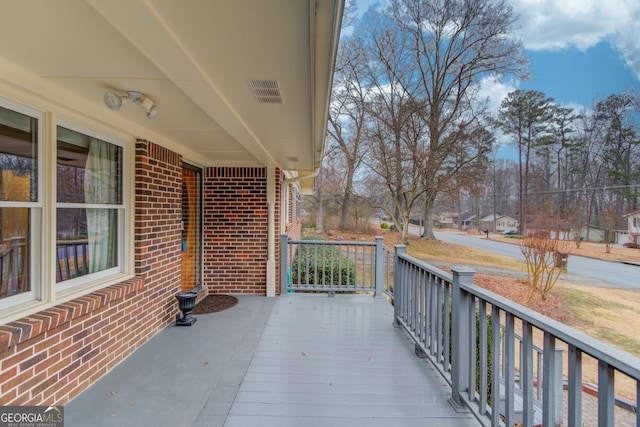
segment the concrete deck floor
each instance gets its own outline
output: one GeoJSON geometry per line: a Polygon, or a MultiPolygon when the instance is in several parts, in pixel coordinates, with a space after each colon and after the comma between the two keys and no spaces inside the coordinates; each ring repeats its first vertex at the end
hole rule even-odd
{"type": "Polygon", "coordinates": [[[451,389],[428,361],[415,357],[412,343],[403,331],[392,326],[393,308],[385,299],[375,299],[370,296],[295,295],[276,298],[240,296],[238,305],[223,312],[198,316],[198,322],[191,327],[167,327],[109,373],[65,407],[65,426],[223,426],[230,427],[253,426],[424,426],[437,424],[441,427],[479,425],[471,413],[456,413],[447,401],[451,389]]]}

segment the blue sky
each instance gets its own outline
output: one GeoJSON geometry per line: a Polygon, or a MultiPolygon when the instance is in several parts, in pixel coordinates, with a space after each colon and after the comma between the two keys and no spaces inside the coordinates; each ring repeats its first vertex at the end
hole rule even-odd
{"type": "MultiPolygon", "coordinates": [[[[508,93],[517,89],[538,90],[555,99],[557,103],[574,108],[588,107],[612,94],[634,88],[640,92],[640,12],[640,0],[508,0],[519,19],[520,31],[526,55],[530,60],[531,80],[526,82],[514,80],[498,82],[494,81],[483,81],[482,93],[491,100],[491,105],[496,108],[508,93]]],[[[377,3],[384,5],[387,0],[357,0],[358,12],[363,13],[371,5],[377,3]]]]}
{"type": "Polygon", "coordinates": [[[526,55],[530,60],[531,81],[520,83],[520,88],[539,90],[554,98],[558,102],[565,104],[591,105],[595,99],[601,100],[614,93],[619,93],[634,86],[640,88],[638,78],[626,64],[619,53],[605,40],[583,51],[573,47],[555,51],[526,51],[526,55]]]}

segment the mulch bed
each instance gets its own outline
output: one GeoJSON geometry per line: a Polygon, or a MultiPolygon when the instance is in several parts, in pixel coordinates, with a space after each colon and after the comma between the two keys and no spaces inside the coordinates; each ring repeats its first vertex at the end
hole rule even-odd
{"type": "Polygon", "coordinates": [[[191,313],[192,314],[206,314],[213,313],[225,310],[235,306],[238,302],[237,298],[229,295],[217,294],[209,295],[199,302],[191,313]]]}
{"type": "Polygon", "coordinates": [[[476,274],[473,283],[529,308],[551,318],[570,325],[573,325],[573,317],[569,309],[570,306],[563,297],[552,291],[547,300],[542,300],[540,292],[536,292],[531,300],[526,304],[526,296],[528,289],[527,284],[525,280],[490,275],[476,274]]]}

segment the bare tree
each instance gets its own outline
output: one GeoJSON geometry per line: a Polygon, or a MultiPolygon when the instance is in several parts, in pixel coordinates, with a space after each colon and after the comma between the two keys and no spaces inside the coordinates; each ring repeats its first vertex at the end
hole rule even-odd
{"type": "Polygon", "coordinates": [[[363,79],[360,75],[362,69],[357,62],[362,60],[362,48],[352,39],[346,39],[341,45],[338,56],[328,123],[328,143],[336,147],[344,158],[344,177],[343,192],[341,198],[340,229],[346,229],[353,198],[354,177],[362,161],[362,149],[364,134],[363,130],[365,122],[365,103],[367,98],[368,90],[362,83],[363,79]]]}
{"type": "MultiPolygon", "coordinates": [[[[411,189],[422,198],[424,217],[429,219],[437,196],[444,192],[454,192],[469,179],[455,179],[464,174],[477,172],[478,159],[486,156],[490,148],[485,145],[471,145],[477,129],[482,128],[483,103],[478,99],[477,90],[480,79],[488,74],[524,76],[527,62],[523,55],[520,41],[512,30],[516,20],[510,7],[502,0],[478,0],[473,2],[458,0],[393,0],[382,17],[370,11],[365,15],[368,25],[361,26],[363,44],[370,54],[368,79],[382,95],[394,94],[403,99],[392,108],[386,108],[389,115],[385,120],[392,125],[400,123],[398,105],[421,106],[415,113],[423,123],[421,132],[426,140],[420,166],[413,167],[420,183],[406,183],[409,174],[396,170],[395,194],[400,195],[411,189]]],[[[396,151],[394,159],[398,159],[399,128],[383,136],[390,137],[388,151],[396,151]]],[[[433,238],[432,221],[426,220],[425,236],[433,238]]]]}

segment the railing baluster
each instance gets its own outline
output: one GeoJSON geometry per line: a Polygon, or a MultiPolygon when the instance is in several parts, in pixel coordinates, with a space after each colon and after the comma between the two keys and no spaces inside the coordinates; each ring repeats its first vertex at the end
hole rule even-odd
{"type": "Polygon", "coordinates": [[[451,351],[450,347],[451,339],[451,312],[452,308],[451,303],[450,293],[447,289],[444,294],[443,310],[445,314],[444,315],[443,347],[444,353],[444,368],[445,372],[451,372],[451,351]]]}
{"type": "Polygon", "coordinates": [[[537,356],[536,377],[537,378],[536,399],[539,401],[543,400],[542,399],[542,387],[541,383],[542,379],[542,375],[541,368],[543,364],[542,363],[542,353],[538,351],[537,356]]]}
{"type": "Polygon", "coordinates": [[[582,423],[581,415],[582,411],[582,352],[574,346],[570,344],[569,348],[568,359],[568,427],[581,427],[582,423]]]}
{"type": "Polygon", "coordinates": [[[640,380],[636,380],[636,427],[640,427],[640,380]]]}
{"type": "Polygon", "coordinates": [[[469,374],[468,381],[468,396],[471,401],[475,400],[476,384],[476,360],[477,356],[476,337],[476,310],[475,299],[469,294],[467,304],[467,309],[469,313],[468,318],[468,347],[469,351],[468,362],[468,370],[469,374]]]}
{"type": "Polygon", "coordinates": [[[487,391],[488,387],[488,383],[487,379],[488,373],[488,356],[487,333],[487,322],[486,301],[479,299],[478,315],[479,317],[479,352],[478,356],[479,360],[479,381],[478,385],[479,391],[479,398],[478,402],[481,415],[485,415],[488,401],[488,395],[487,391]]]}
{"type": "Polygon", "coordinates": [[[523,425],[526,427],[532,427],[534,422],[533,382],[533,354],[534,350],[533,339],[533,332],[532,325],[526,321],[522,321],[523,335],[521,345],[521,357],[520,388],[523,393],[523,425]]]}
{"type": "Polygon", "coordinates": [[[601,359],[598,363],[598,427],[613,426],[615,423],[615,398],[614,375],[614,371],[612,367],[601,359]]]}
{"type": "Polygon", "coordinates": [[[556,396],[555,377],[555,366],[556,362],[555,351],[555,337],[547,331],[544,332],[543,361],[543,378],[542,382],[543,392],[543,424],[546,426],[550,426],[555,425],[555,400],[556,396]]]}
{"type": "Polygon", "coordinates": [[[500,309],[496,305],[492,305],[492,334],[491,338],[492,356],[492,371],[491,375],[492,381],[492,387],[491,394],[492,398],[491,407],[492,412],[491,423],[492,427],[500,427],[500,376],[500,366],[501,350],[502,346],[500,344],[501,338],[500,309]]]}
{"type": "Polygon", "coordinates": [[[428,346],[428,333],[427,326],[428,322],[427,320],[430,307],[428,305],[428,299],[427,297],[428,293],[429,279],[427,271],[422,271],[422,287],[421,304],[422,310],[421,323],[422,333],[420,339],[426,349],[428,346]]]}
{"type": "Polygon", "coordinates": [[[513,426],[515,422],[515,409],[514,405],[515,401],[515,370],[514,363],[515,353],[514,342],[515,338],[514,329],[514,318],[513,313],[505,312],[504,352],[503,357],[504,377],[505,399],[505,409],[504,413],[505,421],[505,425],[509,426],[513,426]]]}
{"type": "Polygon", "coordinates": [[[432,296],[432,292],[431,290],[434,285],[432,276],[429,272],[425,272],[426,287],[425,291],[426,305],[427,309],[425,317],[425,335],[425,347],[429,350],[430,354],[434,354],[431,352],[433,335],[432,334],[432,324],[431,317],[435,307],[432,296]]]}

